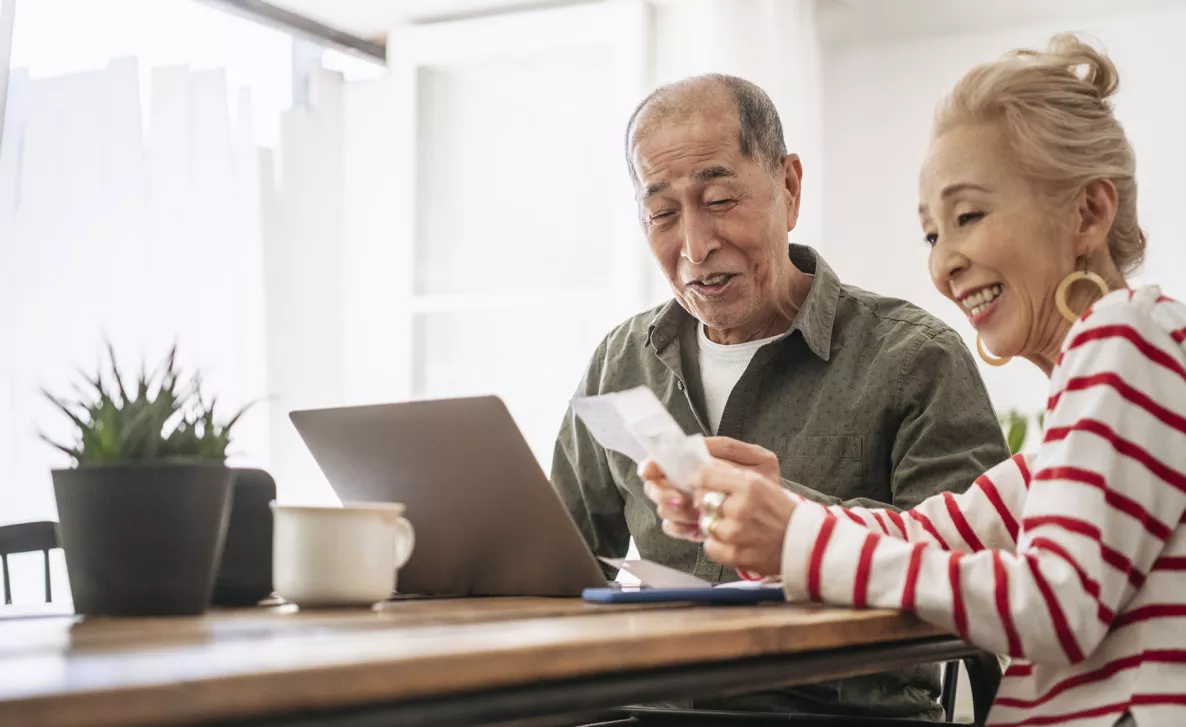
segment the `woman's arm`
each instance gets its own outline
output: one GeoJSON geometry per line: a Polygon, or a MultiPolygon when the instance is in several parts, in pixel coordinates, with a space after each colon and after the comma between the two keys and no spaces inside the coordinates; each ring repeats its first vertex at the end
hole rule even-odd
{"type": "MultiPolygon", "coordinates": [[[[781,565],[788,597],[909,610],[990,651],[1049,662],[1078,662],[1091,654],[1111,626],[1126,595],[1139,586],[1186,510],[1186,358],[1167,329],[1155,322],[1144,305],[1127,303],[1098,307],[1089,318],[1075,326],[1053,379],[1045,439],[1032,465],[1031,485],[1022,511],[1016,553],[991,548],[972,552],[948,551],[883,535],[810,502],[797,505],[787,529],[781,565]]],[[[967,504],[982,509],[983,500],[967,504]]]]}
{"type": "MultiPolygon", "coordinates": [[[[888,509],[830,506],[826,510],[833,516],[845,518],[874,532],[915,543],[928,543],[937,545],[944,550],[971,552],[992,548],[1013,551],[1019,529],[1019,521],[1030,480],[1029,462],[1024,455],[1016,455],[978,478],[965,493],[943,492],[929,498],[912,509],[901,513],[888,509]]],[[[804,499],[793,495],[800,503],[804,499]]]]}

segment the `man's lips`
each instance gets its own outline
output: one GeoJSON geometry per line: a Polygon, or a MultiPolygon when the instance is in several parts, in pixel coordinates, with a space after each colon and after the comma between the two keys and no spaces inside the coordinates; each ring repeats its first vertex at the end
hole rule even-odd
{"type": "Polygon", "coordinates": [[[714,274],[705,275],[688,282],[684,285],[703,287],[721,287],[738,274],[731,273],[712,273],[714,274]]]}
{"type": "Polygon", "coordinates": [[[686,289],[702,299],[709,300],[721,299],[730,294],[734,287],[734,283],[740,276],[736,274],[717,274],[712,276],[706,276],[694,281],[685,284],[686,289]]]}

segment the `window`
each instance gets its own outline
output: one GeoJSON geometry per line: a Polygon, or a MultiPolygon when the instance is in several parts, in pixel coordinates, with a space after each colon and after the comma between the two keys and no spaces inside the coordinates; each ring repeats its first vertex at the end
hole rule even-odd
{"type": "MultiPolygon", "coordinates": [[[[111,340],[124,367],[138,370],[142,356],[154,363],[176,340],[185,364],[203,366],[208,387],[228,409],[266,394],[264,271],[260,198],[273,173],[267,163],[280,139],[281,115],[291,106],[291,37],[190,0],[26,0],[16,5],[10,80],[0,162],[0,334],[6,353],[0,357],[0,523],[55,518],[49,469],[69,463],[37,438],[38,431],[68,441],[72,430],[41,397],[41,387],[68,395],[77,368],[93,371],[104,338],[111,340]]],[[[269,464],[267,417],[246,418],[236,445],[239,463],[269,464]]],[[[38,558],[13,558],[14,600],[36,599],[41,592],[38,558]]],[[[54,592],[68,592],[60,561],[54,592]]]]}

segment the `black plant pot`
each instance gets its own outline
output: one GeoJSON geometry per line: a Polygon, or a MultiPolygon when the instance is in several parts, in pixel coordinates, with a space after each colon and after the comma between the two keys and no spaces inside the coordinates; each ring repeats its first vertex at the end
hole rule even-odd
{"type": "Polygon", "coordinates": [[[201,614],[208,606],[217,567],[221,558],[229,511],[232,481],[231,470],[221,464],[130,463],[86,466],[71,470],[52,471],[59,518],[59,529],[76,613],[83,615],[128,616],[201,614]]]}

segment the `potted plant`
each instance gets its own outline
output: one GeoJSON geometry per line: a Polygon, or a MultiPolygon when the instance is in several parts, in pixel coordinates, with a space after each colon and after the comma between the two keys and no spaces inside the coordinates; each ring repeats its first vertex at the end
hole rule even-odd
{"type": "Polygon", "coordinates": [[[79,397],[71,402],[44,393],[76,425],[77,439],[71,447],[47,440],[74,460],[75,467],[52,471],[59,526],[76,613],[83,615],[174,615],[202,613],[208,605],[223,546],[232,492],[232,471],[224,465],[232,428],[247,407],[222,424],[215,416],[215,400],[205,401],[197,374],[184,381],[177,367],[175,346],[153,374],[142,371],[131,391],[126,388],[109,343],[110,375],[105,379],[102,368],[82,386],[74,387],[79,397]]]}
{"type": "MultiPolygon", "coordinates": [[[[1031,418],[1014,409],[999,418],[1000,423],[1006,435],[1007,445],[1011,454],[1015,455],[1022,451],[1028,436],[1031,418]]],[[[1038,412],[1033,418],[1037,425],[1039,432],[1044,426],[1045,412],[1038,412]]]]}

